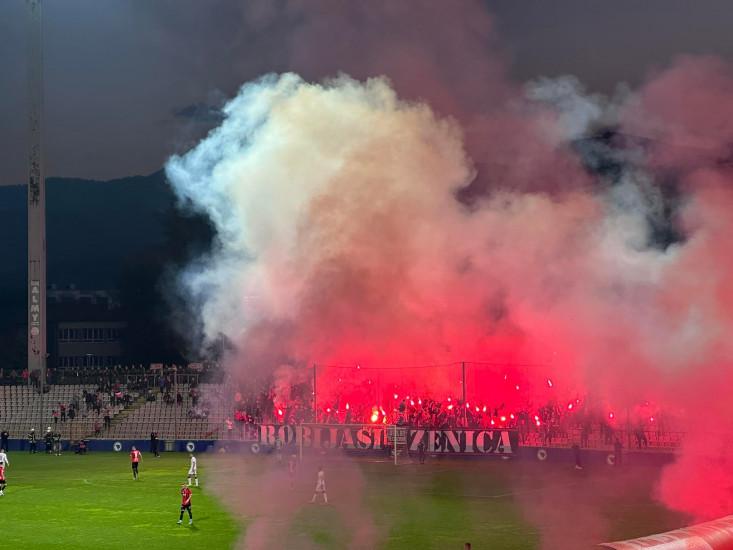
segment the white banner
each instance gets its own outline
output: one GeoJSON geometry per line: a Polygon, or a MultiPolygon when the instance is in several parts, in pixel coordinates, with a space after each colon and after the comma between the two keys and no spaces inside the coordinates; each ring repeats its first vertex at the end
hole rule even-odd
{"type": "Polygon", "coordinates": [[[665,550],[733,550],[733,515],[712,521],[672,531],[640,538],[601,544],[602,547],[618,550],[637,550],[642,549],[665,550]]]}

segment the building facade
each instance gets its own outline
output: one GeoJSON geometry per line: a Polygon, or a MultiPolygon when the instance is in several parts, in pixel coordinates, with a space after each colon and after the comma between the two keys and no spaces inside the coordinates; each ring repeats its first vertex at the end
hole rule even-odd
{"type": "Polygon", "coordinates": [[[122,364],[124,356],[124,335],[127,324],[122,318],[118,300],[113,292],[101,290],[79,290],[74,288],[58,289],[51,287],[48,291],[49,327],[49,365],[55,368],[74,367],[101,367],[122,364]]]}

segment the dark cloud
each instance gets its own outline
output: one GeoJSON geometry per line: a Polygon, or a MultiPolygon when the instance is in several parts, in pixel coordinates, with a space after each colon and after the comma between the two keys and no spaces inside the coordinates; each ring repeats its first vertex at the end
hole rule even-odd
{"type": "MultiPolygon", "coordinates": [[[[619,1],[612,4],[574,0],[556,2],[493,0],[457,3],[373,1],[368,2],[257,0],[242,3],[227,1],[72,0],[45,3],[46,155],[49,174],[105,178],[158,170],[168,155],[188,143],[193,119],[200,127],[215,123],[206,105],[218,105],[210,97],[213,89],[231,97],[242,83],[268,72],[295,70],[314,80],[341,70],[359,77],[380,73],[388,75],[401,93],[427,98],[440,109],[451,111],[480,104],[489,105],[496,90],[490,83],[497,71],[509,71],[518,82],[541,75],[575,74],[593,89],[608,91],[620,80],[638,84],[650,70],[665,66],[680,53],[712,53],[733,58],[727,23],[733,15],[733,4],[725,0],[705,0],[693,3],[680,0],[619,1]]],[[[0,129],[0,184],[23,182],[26,170],[26,72],[25,3],[21,0],[0,2],[0,68],[0,97],[7,105],[0,129]]]]}
{"type": "Polygon", "coordinates": [[[199,102],[178,108],[173,110],[173,115],[177,118],[189,120],[199,123],[214,125],[220,123],[224,117],[219,107],[216,107],[199,102]]]}

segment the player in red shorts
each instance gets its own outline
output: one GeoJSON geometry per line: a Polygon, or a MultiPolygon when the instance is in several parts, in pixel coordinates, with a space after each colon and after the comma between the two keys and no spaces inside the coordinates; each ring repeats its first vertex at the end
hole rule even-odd
{"type": "Polygon", "coordinates": [[[141,452],[137,450],[135,446],[133,446],[130,455],[133,474],[133,479],[136,480],[138,479],[138,468],[139,464],[142,460],[142,456],[141,452]]]}
{"type": "Polygon", "coordinates": [[[183,520],[184,510],[188,512],[189,518],[189,526],[193,523],[191,506],[192,492],[190,488],[186,485],[184,483],[181,487],[180,493],[182,498],[182,504],[181,502],[179,521],[178,519],[177,524],[182,524],[183,520]]]}
{"type": "Polygon", "coordinates": [[[5,474],[5,468],[9,465],[9,461],[4,449],[0,449],[0,496],[3,496],[6,485],[5,474]]]}

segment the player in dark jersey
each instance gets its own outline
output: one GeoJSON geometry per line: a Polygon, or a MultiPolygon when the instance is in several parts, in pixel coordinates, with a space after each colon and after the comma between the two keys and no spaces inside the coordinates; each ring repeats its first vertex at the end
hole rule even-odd
{"type": "Polygon", "coordinates": [[[183,520],[184,511],[187,511],[189,516],[189,525],[192,525],[193,522],[191,506],[192,492],[190,488],[184,483],[181,487],[180,492],[182,499],[180,510],[180,515],[177,524],[182,524],[183,520]]]}
{"type": "Polygon", "coordinates": [[[36,440],[36,436],[35,429],[31,428],[29,432],[27,437],[29,444],[29,452],[33,454],[35,454],[37,445],[36,440]]]}
{"type": "Polygon", "coordinates": [[[138,468],[139,464],[142,460],[142,453],[135,448],[133,445],[130,455],[132,469],[133,475],[133,479],[136,480],[138,479],[138,468]]]}

